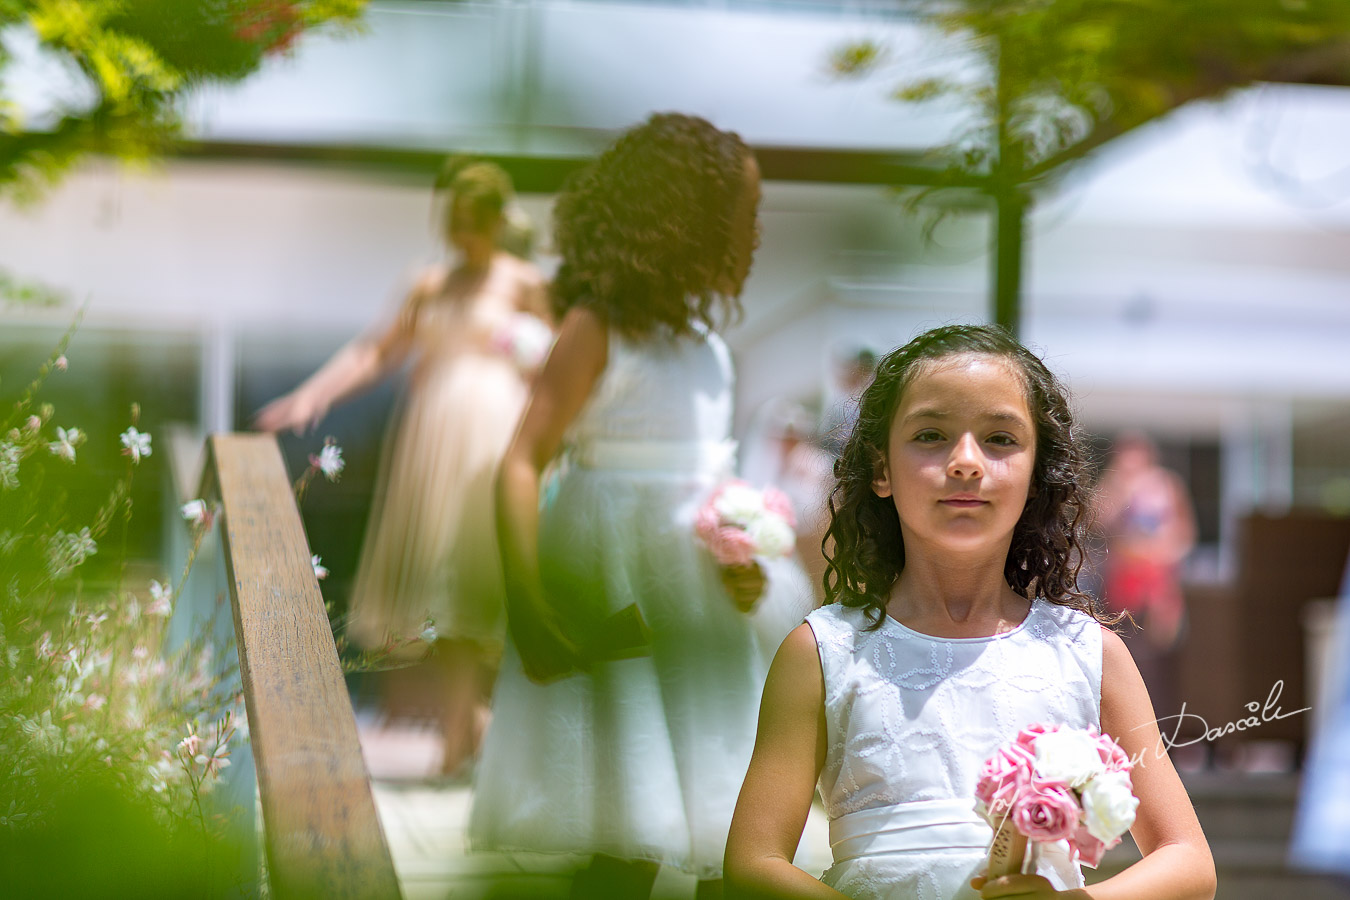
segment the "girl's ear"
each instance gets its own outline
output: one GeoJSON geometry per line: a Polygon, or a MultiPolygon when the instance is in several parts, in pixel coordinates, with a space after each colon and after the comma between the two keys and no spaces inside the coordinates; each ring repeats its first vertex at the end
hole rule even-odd
{"type": "Polygon", "coordinates": [[[872,482],[873,491],[879,497],[884,498],[892,496],[893,491],[890,481],[887,461],[878,454],[874,464],[874,474],[872,482]]]}

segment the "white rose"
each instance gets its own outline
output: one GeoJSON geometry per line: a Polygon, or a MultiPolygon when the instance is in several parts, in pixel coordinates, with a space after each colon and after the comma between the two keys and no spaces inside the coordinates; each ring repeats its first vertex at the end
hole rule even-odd
{"type": "Polygon", "coordinates": [[[1082,790],[1082,803],[1084,810],[1084,823],[1091,835],[1106,844],[1112,843],[1132,826],[1139,801],[1133,794],[1129,774],[1124,772],[1108,772],[1093,778],[1082,790]]]}
{"type": "Polygon", "coordinates": [[[1037,774],[1044,779],[1062,781],[1076,789],[1081,787],[1091,779],[1105,771],[1105,765],[1101,760],[1097,741],[1083,731],[1075,729],[1062,729],[1037,736],[1034,746],[1036,759],[1035,767],[1037,774]]]}
{"type": "Polygon", "coordinates": [[[795,534],[792,528],[778,516],[761,512],[750,524],[746,530],[755,543],[757,553],[764,556],[773,557],[786,556],[795,546],[795,534]]]}
{"type": "Polygon", "coordinates": [[[761,493],[748,485],[731,483],[724,486],[715,502],[714,507],[723,521],[737,524],[746,527],[764,512],[763,499],[761,493]]]}

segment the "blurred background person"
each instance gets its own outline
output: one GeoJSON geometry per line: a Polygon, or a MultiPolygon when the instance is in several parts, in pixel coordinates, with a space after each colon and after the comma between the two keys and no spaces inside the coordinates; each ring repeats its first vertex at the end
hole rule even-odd
{"type": "Polygon", "coordinates": [[[1176,711],[1175,653],[1185,626],[1185,603],[1180,581],[1180,564],[1195,544],[1196,530],[1192,505],[1180,476],[1158,464],[1156,444],[1143,432],[1127,431],[1118,436],[1097,492],[1096,524],[1105,542],[1106,557],[1102,565],[1101,598],[1109,612],[1128,614],[1139,627],[1122,632],[1149,690],[1158,715],[1171,715],[1176,711]]]}
{"type": "MultiPolygon", "coordinates": [[[[834,456],[823,448],[815,426],[817,418],[803,403],[787,398],[779,398],[765,403],[746,439],[742,476],[754,486],[772,485],[783,491],[791,502],[797,525],[797,553],[813,585],[817,604],[823,600],[824,593],[821,581],[825,568],[822,543],[827,524],[826,507],[828,491],[833,483],[834,456]]],[[[777,648],[776,644],[770,651],[770,657],[777,648]]]]}
{"type": "Polygon", "coordinates": [[[845,442],[857,419],[859,398],[874,376],[877,359],[876,353],[868,347],[855,347],[835,359],[832,369],[833,379],[833,401],[828,397],[821,428],[823,446],[836,458],[841,453],[845,442]]]}
{"type": "MultiPolygon", "coordinates": [[[[542,275],[531,263],[501,250],[513,191],[509,176],[495,164],[452,159],[437,180],[437,219],[453,259],[423,272],[393,322],[380,333],[353,340],[299,387],[264,407],[255,418],[259,429],[303,431],[317,426],[332,405],[388,376],[413,356],[416,360],[403,401],[384,445],[374,499],[350,605],[346,634],[355,645],[372,650],[395,645],[394,656],[409,655],[419,635],[434,642],[433,666],[443,744],[441,774],[456,774],[473,756],[486,721],[486,702],[504,636],[503,583],[494,535],[491,487],[497,465],[513,432],[527,393],[527,372],[547,347],[549,312],[542,275]]],[[[524,229],[517,225],[505,237],[518,245],[524,229]]]]}

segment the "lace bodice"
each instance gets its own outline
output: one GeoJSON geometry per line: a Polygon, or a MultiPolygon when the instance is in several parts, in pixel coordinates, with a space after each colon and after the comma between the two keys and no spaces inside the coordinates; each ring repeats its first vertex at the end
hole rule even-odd
{"type": "Polygon", "coordinates": [[[993,751],[1025,726],[1037,722],[1099,726],[1101,667],[1101,627],[1086,614],[1037,600],[1022,624],[1012,631],[986,638],[946,639],[920,634],[887,617],[876,631],[865,631],[869,621],[864,611],[832,604],[813,611],[807,618],[816,636],[824,677],[828,750],[818,787],[830,819],[861,810],[914,801],[973,800],[978,771],[993,751]]]}
{"type": "Polygon", "coordinates": [[[717,334],[702,329],[686,337],[653,337],[637,343],[610,332],[607,364],[587,403],[572,426],[570,442],[580,445],[597,442],[725,442],[731,427],[733,370],[727,346],[717,334]]]}

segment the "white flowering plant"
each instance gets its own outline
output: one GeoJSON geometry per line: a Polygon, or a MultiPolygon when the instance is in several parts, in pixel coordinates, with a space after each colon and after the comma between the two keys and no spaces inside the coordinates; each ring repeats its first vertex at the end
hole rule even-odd
{"type": "MultiPolygon", "coordinates": [[[[17,398],[0,398],[0,552],[0,736],[0,847],[39,846],[69,824],[62,816],[86,803],[91,784],[115,797],[117,810],[146,809],[149,828],[170,844],[184,829],[211,839],[197,847],[213,846],[226,827],[219,813],[204,802],[244,735],[241,698],[225,689],[233,674],[215,663],[215,649],[205,634],[182,642],[171,652],[165,650],[165,630],[188,569],[171,581],[149,564],[126,559],[135,473],[151,453],[152,435],[140,429],[140,409],[133,405],[129,424],[83,428],[58,417],[54,405],[37,400],[45,381],[69,368],[66,351],[73,329],[39,368],[39,375],[17,398]],[[120,473],[91,514],[73,486],[98,465],[120,467],[120,473]],[[198,735],[202,752],[185,754],[183,740],[198,735]]],[[[198,500],[186,522],[192,537],[187,569],[211,529],[212,508],[198,500]]]]}

